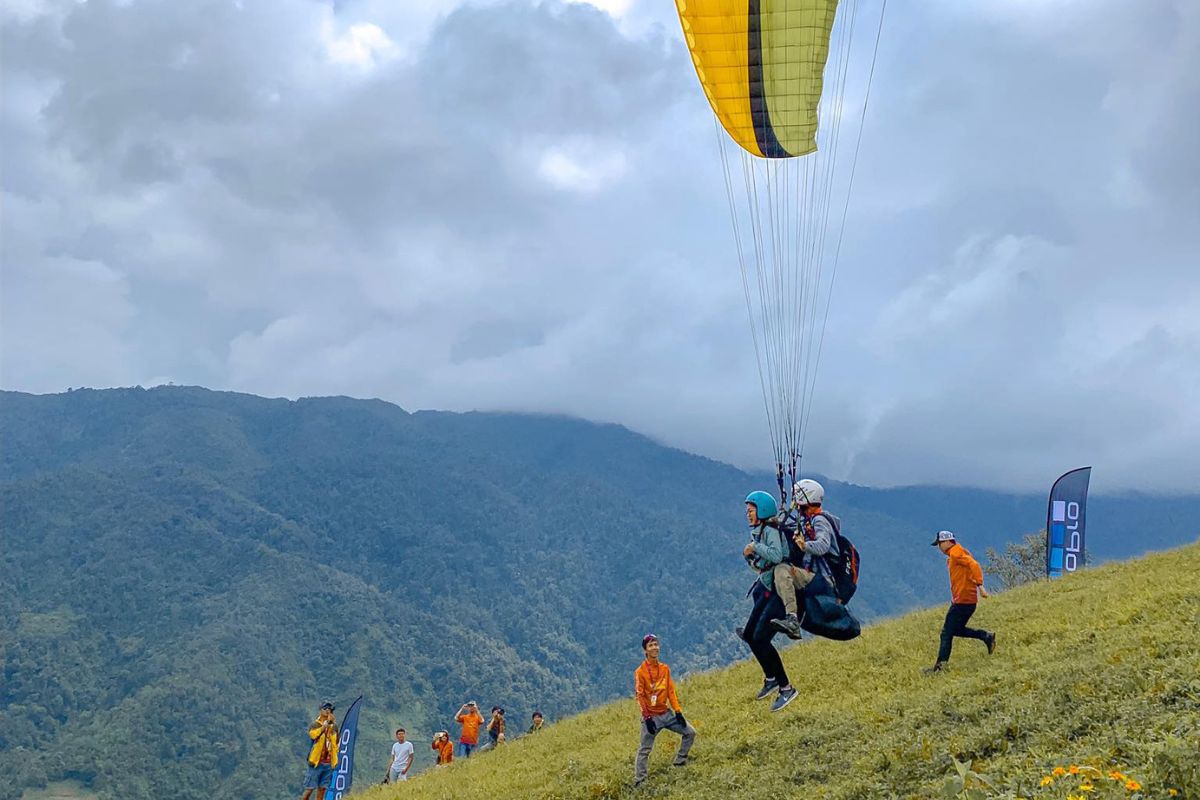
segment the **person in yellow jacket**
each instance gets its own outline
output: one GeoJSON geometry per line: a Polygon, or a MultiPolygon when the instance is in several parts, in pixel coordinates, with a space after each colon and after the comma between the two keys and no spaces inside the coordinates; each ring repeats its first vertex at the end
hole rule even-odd
{"type": "Polygon", "coordinates": [[[338,760],[338,727],[333,713],[334,707],[333,703],[326,702],[321,705],[319,715],[309,728],[308,732],[311,743],[307,761],[308,766],[303,786],[304,790],[301,800],[309,800],[316,789],[316,800],[324,800],[326,792],[331,783],[333,772],[338,760]]]}
{"type": "Polygon", "coordinates": [[[661,730],[668,730],[681,735],[681,744],[672,764],[677,767],[686,765],[689,752],[696,736],[696,731],[684,718],[669,666],[659,660],[660,646],[658,638],[653,634],[647,634],[642,641],[645,659],[635,672],[635,693],[643,719],[639,745],[635,761],[635,787],[644,782],[648,774],[648,761],[657,733],[661,730]]]}
{"type": "Polygon", "coordinates": [[[928,674],[942,672],[951,654],[953,638],[960,637],[977,639],[985,644],[988,654],[995,652],[996,636],[994,632],[966,627],[976,609],[978,599],[988,597],[980,565],[964,547],[956,541],[954,533],[945,530],[939,531],[931,544],[938,547],[946,557],[951,589],[952,601],[942,628],[939,650],[935,664],[924,671],[928,674]]]}

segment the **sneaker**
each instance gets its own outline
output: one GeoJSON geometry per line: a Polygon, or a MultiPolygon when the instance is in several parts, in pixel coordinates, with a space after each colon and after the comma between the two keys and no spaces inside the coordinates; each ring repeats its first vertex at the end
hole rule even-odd
{"type": "Polygon", "coordinates": [[[784,708],[797,697],[798,691],[791,687],[780,689],[778,696],[772,706],[770,711],[777,712],[784,708]]]}
{"type": "Polygon", "coordinates": [[[645,783],[646,778],[639,778],[634,781],[633,788],[637,789],[643,784],[645,783]]]}
{"type": "Polygon", "coordinates": [[[995,632],[989,632],[985,642],[989,656],[995,652],[996,642],[996,636],[995,632]]]}
{"type": "Polygon", "coordinates": [[[800,621],[796,614],[789,614],[783,618],[771,620],[770,623],[774,628],[785,633],[790,638],[794,640],[801,639],[801,632],[800,621]]]}
{"type": "Polygon", "coordinates": [[[672,764],[675,767],[680,767],[685,766],[688,762],[688,757],[683,758],[674,760],[672,764]]]}
{"type": "Polygon", "coordinates": [[[936,662],[933,666],[923,669],[923,673],[927,675],[935,674],[944,671],[944,662],[936,662]]]}
{"type": "Polygon", "coordinates": [[[778,687],[778,681],[772,678],[764,680],[763,686],[755,698],[759,700],[765,699],[771,695],[778,687]]]}

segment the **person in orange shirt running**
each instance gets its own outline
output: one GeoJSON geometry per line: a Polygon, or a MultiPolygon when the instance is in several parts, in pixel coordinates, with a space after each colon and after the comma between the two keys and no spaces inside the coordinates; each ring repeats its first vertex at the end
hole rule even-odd
{"type": "Polygon", "coordinates": [[[941,634],[940,648],[935,664],[924,671],[928,674],[942,671],[951,654],[953,638],[959,637],[978,639],[986,645],[988,654],[992,654],[995,650],[996,634],[985,630],[965,627],[976,609],[979,597],[988,598],[980,565],[962,545],[958,543],[953,532],[944,530],[939,532],[931,544],[938,547],[946,555],[952,595],[952,602],[946,615],[941,634]]]}
{"type": "Polygon", "coordinates": [[[477,748],[480,728],[484,721],[476,702],[473,700],[462,706],[454,718],[462,727],[458,748],[460,757],[470,757],[473,751],[477,748]]]}
{"type": "Polygon", "coordinates": [[[657,635],[647,634],[642,641],[645,659],[635,672],[635,693],[643,718],[640,743],[635,760],[635,787],[644,782],[648,774],[648,760],[658,731],[666,729],[682,735],[681,744],[673,762],[674,766],[684,766],[697,733],[684,718],[668,665],[659,661],[660,645],[657,635]]]}
{"type": "Polygon", "coordinates": [[[437,754],[437,766],[450,764],[453,760],[454,746],[450,739],[448,731],[440,731],[435,734],[431,747],[437,754]]]}

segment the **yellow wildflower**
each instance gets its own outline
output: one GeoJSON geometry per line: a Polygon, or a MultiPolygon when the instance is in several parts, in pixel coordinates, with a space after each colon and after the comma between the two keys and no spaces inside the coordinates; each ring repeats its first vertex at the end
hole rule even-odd
{"type": "Polygon", "coordinates": [[[1125,782],[1128,778],[1122,773],[1118,771],[1114,770],[1108,773],[1109,778],[1115,781],[1125,782]]]}
{"type": "Polygon", "coordinates": [[[1133,779],[1128,779],[1125,784],[1125,787],[1128,791],[1133,792],[1139,791],[1142,788],[1140,783],[1133,779]]]}
{"type": "Polygon", "coordinates": [[[1057,766],[1053,769],[1052,774],[1056,777],[1061,777],[1066,774],[1066,770],[1062,766],[1057,766]]]}
{"type": "Polygon", "coordinates": [[[1073,764],[1069,766],[1068,771],[1071,775],[1077,775],[1080,770],[1079,766],[1073,764]]]}
{"type": "Polygon", "coordinates": [[[1177,789],[1171,788],[1169,789],[1168,790],[1168,795],[1172,797],[1176,797],[1179,793],[1177,789]]]}
{"type": "Polygon", "coordinates": [[[1041,779],[1039,784],[1042,788],[1053,784],[1054,780],[1051,776],[1047,775],[1041,779]]]}
{"type": "Polygon", "coordinates": [[[1084,781],[1080,784],[1079,789],[1084,792],[1091,792],[1095,791],[1095,787],[1088,779],[1084,779],[1084,781]]]}

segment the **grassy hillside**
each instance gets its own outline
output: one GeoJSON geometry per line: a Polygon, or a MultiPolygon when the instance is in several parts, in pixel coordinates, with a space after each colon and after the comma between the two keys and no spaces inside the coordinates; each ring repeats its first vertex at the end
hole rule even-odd
{"type": "MultiPolygon", "coordinates": [[[[515,741],[496,752],[425,773],[401,788],[381,787],[362,792],[363,800],[393,798],[553,798],[656,797],[689,799],[753,797],[860,798],[1001,797],[1200,797],[1200,544],[1131,562],[1108,565],[1055,582],[1030,585],[984,601],[974,622],[999,632],[997,653],[989,658],[979,643],[959,639],[949,672],[927,677],[920,672],[933,659],[942,611],[933,608],[868,628],[860,639],[852,643],[810,642],[786,650],[785,661],[803,696],[778,715],[752,698],[761,676],[752,662],[689,677],[679,688],[686,715],[699,732],[692,763],[680,770],[668,765],[678,737],[660,734],[647,785],[633,790],[631,773],[639,717],[633,700],[620,701],[557,723],[540,736],[515,741]],[[966,793],[946,781],[958,774],[953,759],[968,763],[987,783],[968,774],[966,793]]],[[[387,755],[362,752],[360,782],[375,782],[383,770],[387,755]]],[[[613,655],[631,673],[641,658],[635,641],[613,655]]],[[[662,630],[665,660],[671,661],[671,632],[662,630]]]]}
{"type": "MultiPolygon", "coordinates": [[[[737,602],[751,580],[740,554],[745,535],[741,497],[772,479],[665,447],[618,426],[555,417],[406,411],[388,403],[344,398],[278,400],[184,386],[30,395],[0,391],[0,621],[0,745],[0,782],[18,792],[71,782],[102,800],[200,800],[215,794],[236,800],[272,797],[293,782],[304,750],[303,732],[317,702],[366,695],[361,740],[365,750],[386,752],[396,721],[421,741],[469,697],[506,706],[516,721],[538,707],[554,720],[624,695],[630,677],[625,647],[648,628],[670,633],[671,664],[681,672],[725,666],[745,653],[729,632],[744,612],[737,602]]],[[[863,554],[864,580],[854,604],[867,621],[936,602],[946,591],[938,554],[926,545],[932,529],[954,528],[977,555],[1040,525],[1045,498],[937,488],[880,491],[828,481],[831,506],[863,554]]],[[[1089,550],[1107,559],[1194,540],[1200,531],[1200,494],[1187,498],[1123,498],[1121,513],[1090,514],[1089,550]],[[1134,540],[1122,528],[1129,517],[1155,536],[1134,540]]],[[[416,767],[432,765],[430,750],[420,749],[416,767]]]]}

